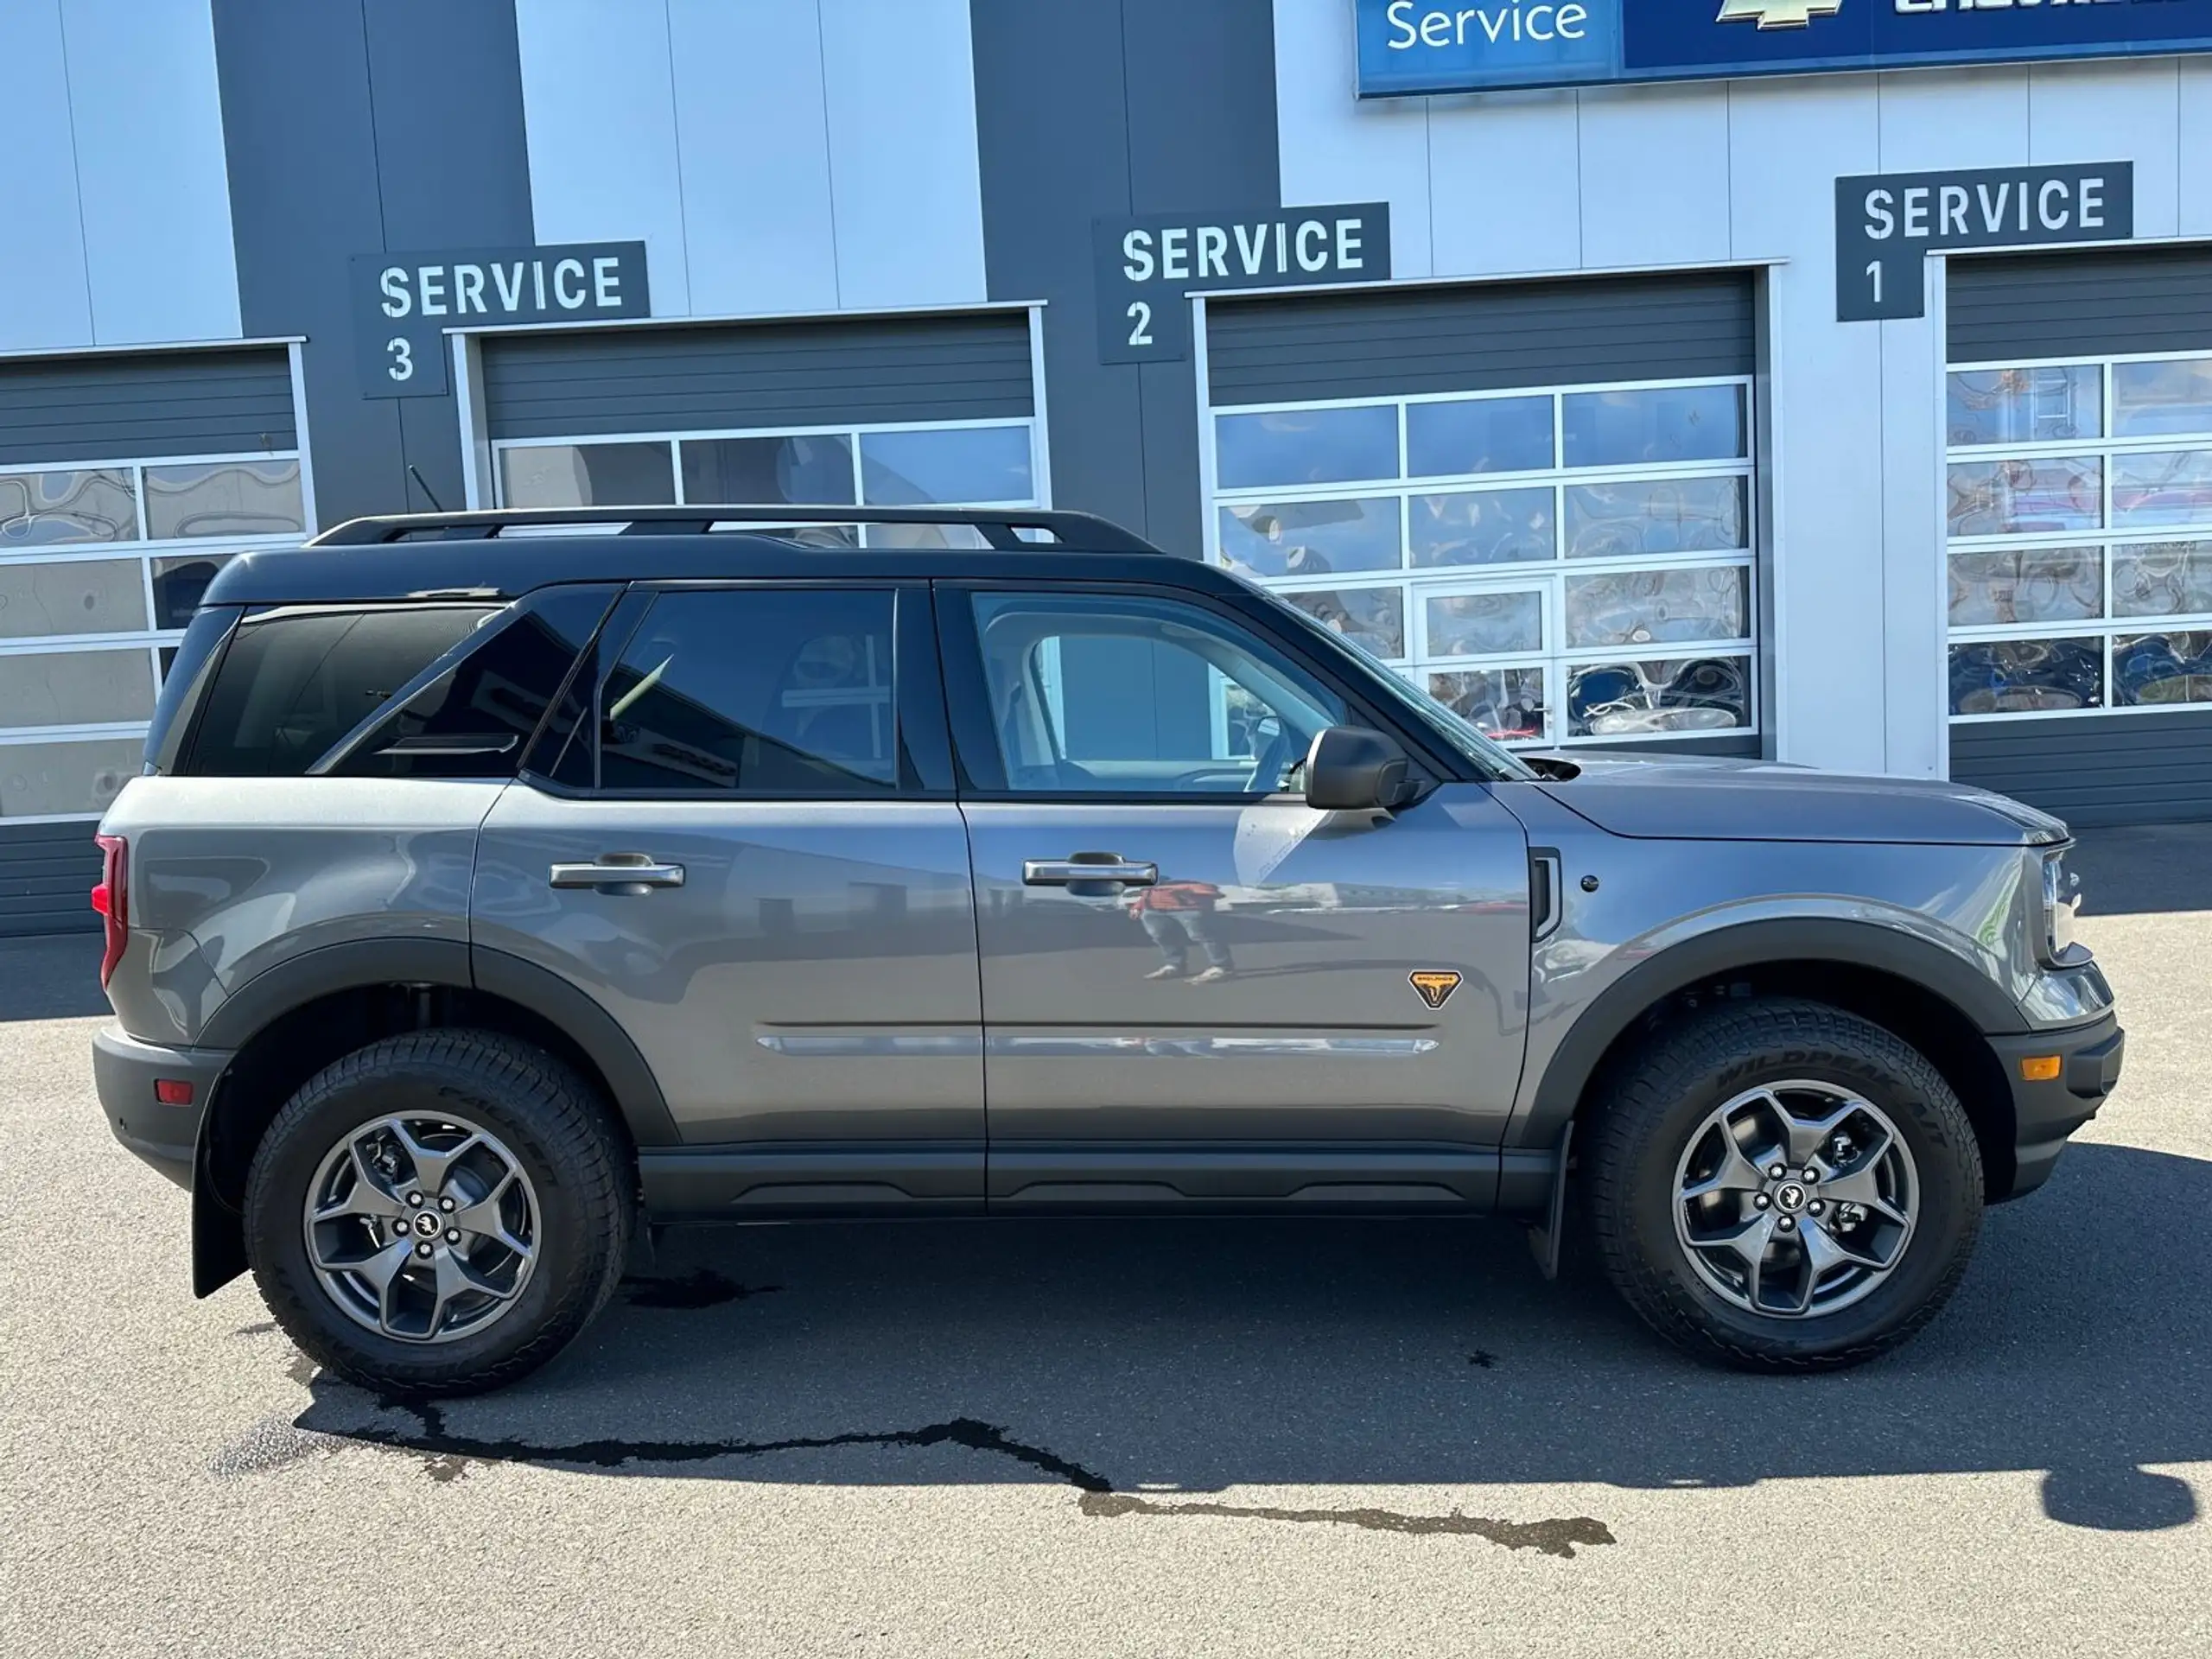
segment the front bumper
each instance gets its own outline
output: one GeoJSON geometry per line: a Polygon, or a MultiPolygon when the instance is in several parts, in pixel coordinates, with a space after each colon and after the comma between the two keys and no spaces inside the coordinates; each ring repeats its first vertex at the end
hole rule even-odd
{"type": "Polygon", "coordinates": [[[201,1120],[217,1081],[232,1057],[228,1052],[162,1046],[142,1042],[112,1024],[96,1033],[92,1045],[97,1094],[115,1135],[123,1145],[181,1186],[190,1188],[201,1120]],[[168,1105],[156,1099],[156,1081],[186,1081],[193,1086],[191,1105],[168,1105]]]}
{"type": "Polygon", "coordinates": [[[2019,1197],[2039,1187],[2050,1175],[2069,1137],[2095,1115],[2119,1081],[2125,1052],[2125,1035],[2113,1012],[2108,1012],[2094,1022],[2060,1030],[1991,1038],[1992,1046],[2004,1068],[2012,1094],[2015,1122],[2014,1175],[2005,1198],[2019,1197]],[[2056,1055],[2059,1059],[2058,1075],[2045,1081],[2029,1081],[2021,1075],[2023,1060],[2056,1055]]]}

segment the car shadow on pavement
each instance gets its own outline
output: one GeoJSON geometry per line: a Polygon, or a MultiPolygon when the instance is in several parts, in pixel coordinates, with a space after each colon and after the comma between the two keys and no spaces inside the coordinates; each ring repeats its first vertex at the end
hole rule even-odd
{"type": "Polygon", "coordinates": [[[111,1011],[99,977],[104,945],[100,935],[95,932],[0,941],[0,1023],[106,1014],[111,1011]]]}
{"type": "Polygon", "coordinates": [[[2082,914],[2090,916],[2212,911],[2212,823],[2082,830],[2069,858],[2069,865],[2082,880],[2082,914]]]}
{"type": "Polygon", "coordinates": [[[482,1463],[520,1461],[610,1473],[856,1484],[1051,1480],[1072,1487],[1090,1515],[1232,1513],[1413,1530],[1461,1530],[1560,1554],[1611,1539],[1601,1517],[1519,1522],[1365,1509],[1256,1510],[1196,1497],[1234,1487],[1407,1487],[1579,1483],[1631,1488],[1730,1488],[1800,1478],[2038,1471],[2045,1513],[2075,1526],[2124,1531],[2179,1527],[2197,1516],[2192,1489],[2155,1466],[2212,1459],[2212,1365],[2202,1310],[2212,1306],[2212,1162],[2112,1146],[2081,1145],[2043,1192],[1990,1214],[1975,1262],[1948,1313],[1889,1359],[1836,1376],[1772,1379],[1704,1369],[1649,1338],[1585,1262],[1548,1287],[1512,1228],[1474,1224],[1214,1221],[785,1227],[671,1233],[599,1324],[554,1366],[500,1395],[420,1405],[378,1398],[318,1375],[296,1429],[416,1455],[442,1480],[482,1463]]]}

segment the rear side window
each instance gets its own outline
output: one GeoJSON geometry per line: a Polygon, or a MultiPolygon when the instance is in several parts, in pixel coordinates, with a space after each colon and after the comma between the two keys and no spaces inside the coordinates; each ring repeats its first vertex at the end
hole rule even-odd
{"type": "Polygon", "coordinates": [[[302,775],[341,739],[499,608],[495,607],[410,605],[375,608],[283,607],[239,622],[202,701],[187,772],[226,778],[302,775]]]}
{"type": "Polygon", "coordinates": [[[842,587],[836,589],[712,589],[665,593],[653,602],[601,690],[600,783],[609,791],[849,798],[892,793],[900,785],[900,764],[893,691],[894,592],[842,587]]]}
{"type": "Polygon", "coordinates": [[[581,651],[599,625],[616,590],[605,587],[554,590],[485,631],[487,636],[395,710],[328,766],[333,775],[404,778],[504,779],[514,777],[528,744],[563,688],[581,651]]]}
{"type": "Polygon", "coordinates": [[[178,645],[163,652],[161,689],[144,747],[144,764],[157,772],[174,771],[184,740],[191,729],[196,710],[207,690],[211,665],[242,611],[238,606],[199,608],[178,645]]]}

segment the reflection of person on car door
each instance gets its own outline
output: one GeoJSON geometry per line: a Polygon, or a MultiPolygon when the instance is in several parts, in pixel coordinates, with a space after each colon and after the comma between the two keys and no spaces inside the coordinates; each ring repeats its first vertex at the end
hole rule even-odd
{"type": "Polygon", "coordinates": [[[1145,977],[1155,980],[1184,977],[1187,968],[1190,945],[1196,944],[1203,951],[1207,966],[1189,978],[1192,983],[1211,983],[1227,978],[1236,970],[1233,956],[1215,929],[1213,912],[1221,896],[1220,889],[1206,882],[1172,880],[1139,890],[1131,897],[1130,908],[1166,960],[1145,977]]]}

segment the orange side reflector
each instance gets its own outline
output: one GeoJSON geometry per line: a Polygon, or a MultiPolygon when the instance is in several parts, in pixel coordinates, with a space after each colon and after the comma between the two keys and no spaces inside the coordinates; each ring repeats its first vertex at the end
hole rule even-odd
{"type": "Polygon", "coordinates": [[[2061,1056],[2051,1055],[2024,1058],[2020,1060],[2020,1072],[2024,1080],[2031,1082],[2050,1081],[2060,1077],[2062,1064],[2061,1056]]]}

